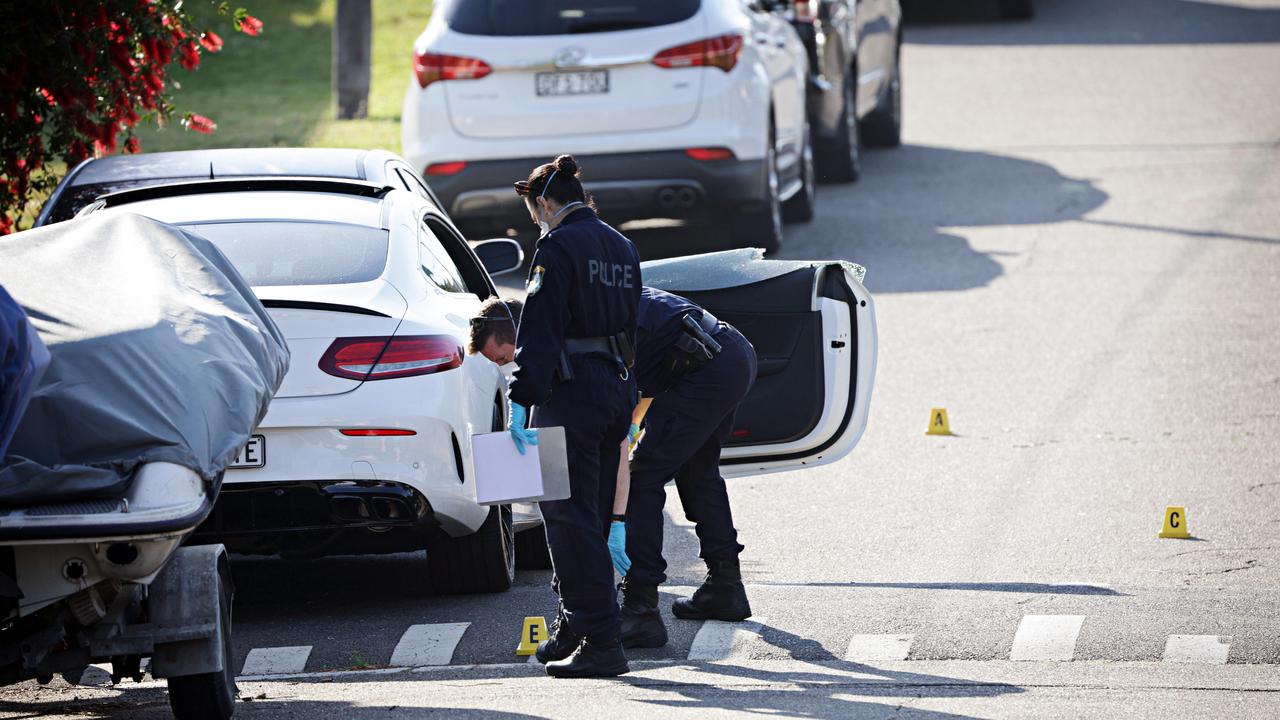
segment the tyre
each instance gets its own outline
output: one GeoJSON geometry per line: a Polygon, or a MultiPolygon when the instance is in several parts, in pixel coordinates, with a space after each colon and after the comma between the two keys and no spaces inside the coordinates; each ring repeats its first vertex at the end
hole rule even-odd
{"type": "Polygon", "coordinates": [[[552,569],[552,563],[544,528],[540,527],[521,531],[515,535],[515,553],[517,569],[538,570],[552,569]]]}
{"type": "Polygon", "coordinates": [[[888,89],[880,105],[862,122],[861,131],[868,145],[880,147],[897,147],[901,142],[902,104],[900,52],[895,52],[894,65],[888,89]]]}
{"type": "Polygon", "coordinates": [[[800,190],[783,204],[782,208],[783,220],[790,222],[807,222],[813,219],[816,200],[816,174],[812,146],[812,138],[807,121],[803,131],[804,147],[801,153],[801,166],[800,175],[802,186],[800,190]]]}
{"type": "Polygon", "coordinates": [[[509,505],[491,506],[488,517],[475,533],[455,538],[440,538],[427,549],[427,562],[431,587],[438,594],[490,593],[506,591],[512,586],[515,573],[515,551],[511,509],[509,505]]]}
{"type": "Polygon", "coordinates": [[[764,186],[762,190],[763,207],[738,213],[737,218],[732,227],[732,248],[759,247],[771,254],[778,250],[782,237],[782,210],[779,195],[779,183],[774,131],[771,122],[766,149],[764,186]]]}
{"type": "Polygon", "coordinates": [[[827,181],[849,183],[858,181],[861,170],[861,146],[859,121],[857,114],[854,86],[855,68],[850,68],[843,81],[843,103],[837,136],[832,145],[819,155],[819,172],[822,179],[827,181]]]}
{"type": "Polygon", "coordinates": [[[999,9],[1001,17],[1008,20],[1023,20],[1030,19],[1033,15],[1033,11],[1032,0],[999,0],[999,9]]]}
{"type": "Polygon", "coordinates": [[[223,628],[222,637],[223,669],[219,672],[168,678],[168,691],[170,703],[175,720],[228,720],[233,714],[236,691],[232,644],[232,609],[233,593],[229,567],[225,556],[219,560],[219,605],[223,628]]]}

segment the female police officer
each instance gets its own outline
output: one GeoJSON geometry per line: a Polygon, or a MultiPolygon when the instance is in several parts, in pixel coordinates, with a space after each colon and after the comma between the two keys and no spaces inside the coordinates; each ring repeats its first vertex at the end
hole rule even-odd
{"type": "Polygon", "coordinates": [[[575,159],[565,154],[537,168],[516,187],[541,231],[527,282],[527,296],[516,338],[515,372],[509,388],[509,429],[518,448],[537,439],[525,426],[529,407],[535,407],[532,427],[565,427],[571,495],[567,500],[540,503],[561,603],[552,637],[538,648],[537,655],[554,677],[611,677],[627,672],[628,665],[619,640],[619,619],[611,560],[606,539],[621,443],[627,433],[636,397],[636,383],[630,372],[641,283],[638,253],[630,241],[597,217],[583,189],[575,159]]]}

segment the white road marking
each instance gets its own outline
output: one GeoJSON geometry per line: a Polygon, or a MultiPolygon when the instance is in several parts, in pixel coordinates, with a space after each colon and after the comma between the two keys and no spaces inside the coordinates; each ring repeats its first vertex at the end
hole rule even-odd
{"type": "Polygon", "coordinates": [[[433,665],[446,665],[450,663],[455,650],[470,623],[464,622],[411,625],[404,633],[392,653],[390,665],[400,667],[411,667],[433,665]]]}
{"type": "Polygon", "coordinates": [[[862,663],[906,660],[915,635],[871,634],[859,634],[852,637],[845,655],[845,660],[862,663]]]}
{"type": "Polygon", "coordinates": [[[1170,635],[1167,639],[1163,657],[1164,662],[1187,663],[1226,664],[1232,640],[1232,636],[1204,635],[1170,635]]]}
{"type": "Polygon", "coordinates": [[[1069,661],[1073,659],[1075,644],[1086,616],[1068,615],[1029,615],[1023,617],[1014,638],[1009,660],[1016,661],[1069,661]]]}
{"type": "Polygon", "coordinates": [[[270,675],[291,674],[303,672],[313,646],[289,646],[285,647],[255,648],[251,649],[246,657],[241,674],[246,675],[270,675]]]}
{"type": "Polygon", "coordinates": [[[762,624],[767,621],[763,618],[756,618],[742,622],[734,623],[711,620],[705,621],[697,633],[688,654],[687,659],[707,661],[724,660],[734,656],[745,656],[749,654],[749,646],[760,637],[762,624]]]}

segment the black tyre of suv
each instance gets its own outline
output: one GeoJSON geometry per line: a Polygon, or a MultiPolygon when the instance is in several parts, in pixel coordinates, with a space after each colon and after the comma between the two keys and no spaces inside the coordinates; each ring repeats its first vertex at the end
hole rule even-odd
{"type": "Polygon", "coordinates": [[[880,105],[862,122],[861,131],[868,145],[879,147],[895,147],[901,144],[902,103],[900,52],[895,52],[894,65],[888,88],[880,105]]]}
{"type": "Polygon", "coordinates": [[[853,80],[857,68],[850,68],[843,81],[843,105],[836,138],[818,157],[818,169],[820,177],[826,181],[849,183],[858,181],[861,170],[861,146],[859,121],[857,114],[853,80]]]}
{"type": "Polygon", "coordinates": [[[427,549],[427,561],[431,586],[437,594],[460,594],[504,592],[512,586],[515,574],[515,551],[511,509],[509,505],[493,506],[486,520],[475,533],[455,538],[439,538],[427,549]]]}
{"type": "Polygon", "coordinates": [[[782,209],[779,197],[779,184],[774,130],[771,122],[766,146],[764,186],[762,190],[761,207],[740,212],[731,226],[731,244],[732,248],[751,247],[759,247],[771,254],[777,252],[782,238],[782,209]]]}
{"type": "Polygon", "coordinates": [[[800,177],[802,184],[801,189],[784,203],[782,207],[783,219],[789,222],[807,222],[812,220],[815,212],[816,196],[816,175],[812,145],[812,137],[807,121],[802,134],[805,142],[801,155],[801,164],[800,177]]]}
{"type": "Polygon", "coordinates": [[[219,600],[222,628],[223,669],[219,672],[169,678],[167,683],[170,704],[175,720],[227,720],[233,716],[236,691],[235,674],[232,664],[234,656],[231,639],[233,590],[229,566],[225,557],[220,559],[218,568],[219,600]]]}
{"type": "Polygon", "coordinates": [[[999,10],[1002,18],[1010,20],[1023,20],[1030,19],[1033,15],[1033,9],[1032,0],[999,0],[999,10]]]}

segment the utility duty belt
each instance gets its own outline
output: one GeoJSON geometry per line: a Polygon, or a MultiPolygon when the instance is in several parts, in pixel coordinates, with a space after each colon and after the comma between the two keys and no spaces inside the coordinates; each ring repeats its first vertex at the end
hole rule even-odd
{"type": "Polygon", "coordinates": [[[682,317],[683,332],[668,352],[665,363],[674,378],[699,369],[722,351],[722,346],[714,338],[722,329],[718,320],[710,313],[704,310],[697,320],[690,312],[682,317]]]}
{"type": "Polygon", "coordinates": [[[556,372],[556,378],[563,383],[573,379],[573,374],[570,357],[576,355],[597,356],[616,361],[624,378],[635,361],[635,354],[629,335],[624,331],[611,336],[605,336],[581,338],[566,338],[556,372]]]}

